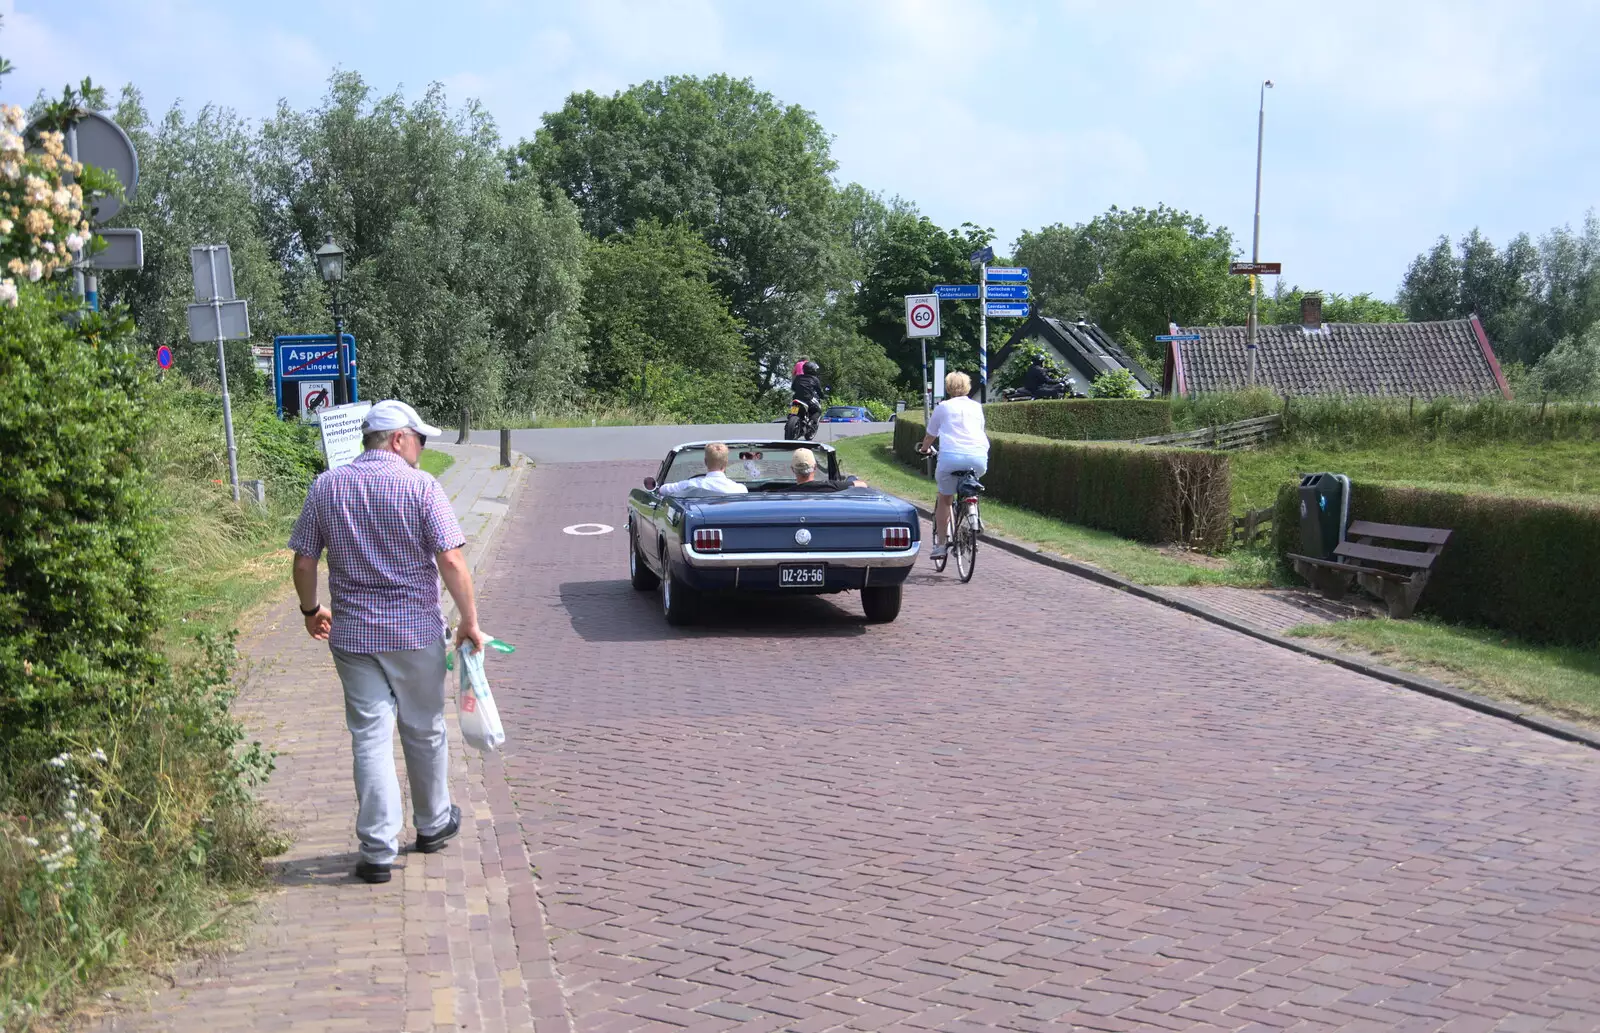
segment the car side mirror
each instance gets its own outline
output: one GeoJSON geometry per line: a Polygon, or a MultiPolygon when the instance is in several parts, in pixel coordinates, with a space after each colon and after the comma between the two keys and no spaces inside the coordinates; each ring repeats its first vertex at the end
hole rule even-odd
{"type": "Polygon", "coordinates": [[[644,486],[646,490],[654,490],[658,484],[654,477],[646,477],[643,482],[644,486]]]}

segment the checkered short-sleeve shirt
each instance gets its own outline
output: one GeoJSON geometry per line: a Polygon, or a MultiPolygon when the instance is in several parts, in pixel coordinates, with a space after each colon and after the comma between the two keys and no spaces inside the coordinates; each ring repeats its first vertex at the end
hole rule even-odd
{"type": "Polygon", "coordinates": [[[463,532],[443,488],[432,475],[414,468],[393,452],[370,450],[342,468],[322,474],[314,482],[287,546],[301,556],[319,557],[326,549],[333,621],[329,645],[350,653],[372,653],[425,648],[439,641],[445,632],[435,556],[465,544],[463,532]]]}

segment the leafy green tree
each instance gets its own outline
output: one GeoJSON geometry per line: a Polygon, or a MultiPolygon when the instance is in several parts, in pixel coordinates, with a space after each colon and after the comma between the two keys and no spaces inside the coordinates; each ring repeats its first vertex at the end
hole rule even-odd
{"type": "MultiPolygon", "coordinates": [[[[736,322],[717,288],[710,281],[716,257],[695,232],[680,224],[667,225],[643,220],[632,230],[591,246],[583,311],[588,327],[586,387],[607,400],[653,408],[675,399],[700,397],[685,384],[670,384],[671,377],[707,384],[746,407],[753,393],[753,371],[736,322]]],[[[685,412],[674,414],[698,419],[721,413],[685,412]]]]}
{"type": "Polygon", "coordinates": [[[1102,277],[1104,256],[1084,223],[1074,226],[1056,223],[1034,232],[1024,231],[1016,243],[1012,261],[1030,269],[1030,292],[1036,311],[1041,315],[1072,321],[1087,317],[1090,311],[1087,292],[1102,277]]]}
{"type": "Polygon", "coordinates": [[[284,106],[264,125],[255,150],[258,200],[272,253],[292,283],[314,283],[311,256],[328,233],[347,251],[343,292],[350,330],[360,342],[362,391],[367,397],[402,396],[432,414],[452,414],[464,404],[481,413],[524,411],[569,398],[581,372],[583,331],[580,307],[585,241],[572,205],[563,199],[546,200],[535,184],[508,184],[494,123],[476,103],[452,113],[437,84],[409,106],[398,93],[379,97],[353,72],[333,75],[323,105],[303,114],[284,106]]]}
{"type": "Polygon", "coordinates": [[[1369,294],[1341,295],[1336,292],[1310,292],[1297,286],[1285,289],[1280,285],[1272,295],[1264,298],[1260,307],[1260,318],[1262,325],[1294,325],[1300,323],[1302,318],[1301,301],[1307,293],[1319,293],[1323,296],[1322,317],[1325,322],[1340,323],[1369,323],[1406,321],[1405,311],[1396,304],[1374,298],[1369,294]]]}
{"type": "Polygon", "coordinates": [[[1089,289],[1088,296],[1095,321],[1115,334],[1123,344],[1146,365],[1158,367],[1160,356],[1153,337],[1167,332],[1168,325],[1240,325],[1248,312],[1248,285],[1244,277],[1230,276],[1228,268],[1233,251],[1231,236],[1225,228],[1211,228],[1194,216],[1179,219],[1148,218],[1135,220],[1119,232],[1120,237],[1100,280],[1089,289]]]}
{"type": "MultiPolygon", "coordinates": [[[[584,228],[597,239],[628,231],[641,220],[682,221],[702,236],[717,257],[714,279],[738,319],[763,389],[783,377],[796,349],[820,314],[828,291],[841,285],[850,271],[849,205],[842,206],[830,176],[834,169],[826,133],[811,114],[798,106],[783,104],[748,81],[715,74],[706,78],[674,77],[643,83],[607,97],[590,92],[570,96],[561,110],[547,114],[534,140],[522,142],[507,155],[512,178],[531,178],[577,205],[584,228]]],[[[857,214],[869,208],[857,202],[857,214]]]]}
{"type": "Polygon", "coordinates": [[[1596,324],[1580,337],[1570,337],[1561,341],[1542,358],[1533,370],[1533,382],[1546,397],[1589,398],[1600,392],[1600,324],[1596,324]]]}
{"type": "Polygon", "coordinates": [[[1460,312],[1461,268],[1448,238],[1441,236],[1430,251],[1417,257],[1408,269],[1399,292],[1398,302],[1411,321],[1433,321],[1457,318],[1460,312]]]}
{"type": "Polygon", "coordinates": [[[830,304],[800,352],[819,364],[823,381],[838,398],[887,401],[899,396],[900,369],[879,344],[858,331],[859,321],[849,298],[841,298],[830,304]]]}
{"type": "MultiPolygon", "coordinates": [[[[898,365],[903,383],[917,384],[921,374],[921,341],[905,337],[905,295],[930,293],[936,283],[968,283],[976,278],[968,256],[991,241],[993,232],[970,224],[946,231],[909,207],[891,211],[873,254],[871,268],[854,301],[864,334],[898,365]]],[[[977,302],[945,302],[941,308],[941,337],[929,343],[929,360],[941,354],[954,369],[978,370],[979,314],[977,302]]],[[[1001,343],[1018,321],[990,320],[991,340],[1001,343]]]]}

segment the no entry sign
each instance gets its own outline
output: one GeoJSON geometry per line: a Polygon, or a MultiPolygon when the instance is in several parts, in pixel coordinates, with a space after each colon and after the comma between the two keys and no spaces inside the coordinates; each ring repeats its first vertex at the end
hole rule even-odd
{"type": "Polygon", "coordinates": [[[925,337],[938,337],[940,333],[939,299],[936,294],[905,296],[907,336],[912,338],[925,337]]]}

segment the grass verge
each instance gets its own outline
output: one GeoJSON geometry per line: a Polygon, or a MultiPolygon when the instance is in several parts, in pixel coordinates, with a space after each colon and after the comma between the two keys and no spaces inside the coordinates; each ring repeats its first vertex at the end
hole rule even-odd
{"type": "Polygon", "coordinates": [[[1399,622],[1385,618],[1292,628],[1289,635],[1326,641],[1372,656],[1388,666],[1424,674],[1443,682],[1486,696],[1525,703],[1558,716],[1594,724],[1600,722],[1600,650],[1529,644],[1495,631],[1450,625],[1423,618],[1399,622]]]}
{"type": "Polygon", "coordinates": [[[424,450],[421,454],[419,467],[437,478],[453,465],[455,461],[454,457],[437,450],[424,450]]]}
{"type": "MultiPolygon", "coordinates": [[[[995,532],[1098,567],[1145,585],[1225,585],[1239,587],[1264,587],[1273,584],[1279,570],[1276,560],[1266,547],[1237,550],[1222,559],[1137,543],[1107,532],[1082,527],[997,501],[986,500],[982,505],[985,525],[995,532]]],[[[899,462],[890,448],[892,434],[851,437],[835,443],[843,468],[884,490],[925,504],[931,501],[934,487],[925,476],[899,462]]]]}
{"type": "Polygon", "coordinates": [[[1232,454],[1232,507],[1234,512],[1273,505],[1280,485],[1294,482],[1301,473],[1324,471],[1343,473],[1358,481],[1379,481],[1450,489],[1547,496],[1600,496],[1600,442],[1579,440],[1516,442],[1431,441],[1398,439],[1361,447],[1291,443],[1232,454]]]}

